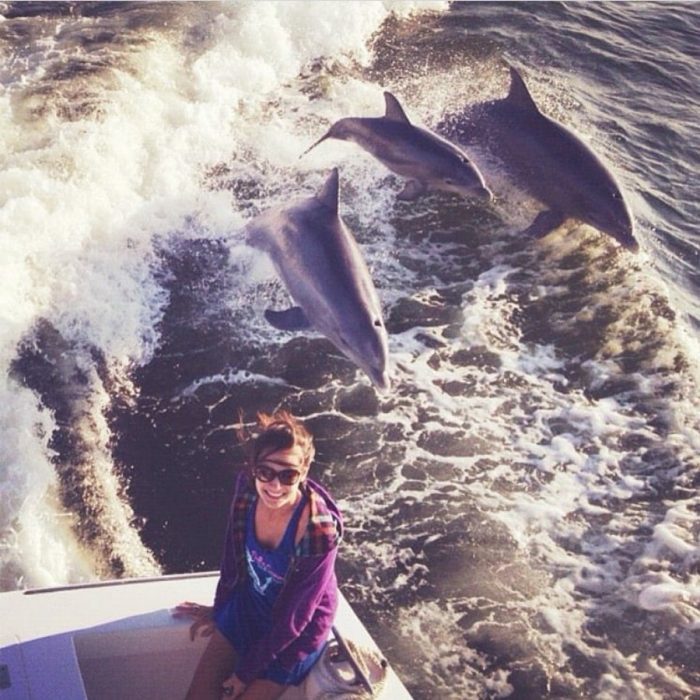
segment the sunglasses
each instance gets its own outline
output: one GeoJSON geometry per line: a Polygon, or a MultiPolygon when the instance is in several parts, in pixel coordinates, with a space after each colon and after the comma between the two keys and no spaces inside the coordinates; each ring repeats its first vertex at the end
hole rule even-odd
{"type": "Polygon", "coordinates": [[[289,468],[278,471],[265,465],[259,465],[253,468],[253,474],[257,480],[266,483],[272,482],[276,477],[281,485],[290,486],[298,482],[301,476],[301,472],[297,469],[289,468]]]}

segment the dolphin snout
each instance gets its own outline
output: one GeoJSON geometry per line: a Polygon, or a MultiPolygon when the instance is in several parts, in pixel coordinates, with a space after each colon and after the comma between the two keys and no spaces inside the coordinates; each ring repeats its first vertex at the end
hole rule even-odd
{"type": "Polygon", "coordinates": [[[639,245],[634,233],[634,224],[631,217],[626,217],[626,219],[620,223],[617,223],[616,228],[608,232],[624,247],[633,252],[639,252],[639,245]]]}
{"type": "Polygon", "coordinates": [[[618,237],[617,240],[621,243],[623,247],[635,253],[639,251],[640,247],[638,241],[631,235],[623,237],[618,237]]]}
{"type": "Polygon", "coordinates": [[[299,157],[299,159],[303,158],[307,154],[313,149],[328,138],[332,138],[331,132],[330,130],[320,138],[304,151],[299,157]]]}
{"type": "Polygon", "coordinates": [[[628,221],[625,222],[623,244],[625,247],[633,252],[639,252],[639,244],[635,236],[634,227],[634,223],[631,216],[628,215],[628,221]]]}
{"type": "Polygon", "coordinates": [[[494,198],[493,194],[487,187],[483,186],[476,189],[474,193],[476,197],[485,201],[489,202],[493,201],[494,198]]]}
{"type": "Polygon", "coordinates": [[[634,225],[631,215],[625,211],[625,214],[607,226],[603,226],[597,227],[602,231],[609,234],[621,244],[625,248],[633,252],[638,252],[639,246],[635,236],[634,225]]]}
{"type": "Polygon", "coordinates": [[[385,370],[381,371],[377,370],[373,370],[370,375],[372,382],[376,388],[383,392],[388,391],[391,387],[391,382],[387,371],[385,370]]]}

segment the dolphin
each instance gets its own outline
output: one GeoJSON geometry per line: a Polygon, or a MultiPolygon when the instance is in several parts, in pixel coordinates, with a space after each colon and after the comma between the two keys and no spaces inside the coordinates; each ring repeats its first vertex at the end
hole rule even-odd
{"type": "Polygon", "coordinates": [[[462,150],[434,133],[411,124],[399,102],[390,92],[384,92],[386,111],[384,118],[343,118],[333,124],[327,133],[306,150],[302,156],[326,139],[331,138],[355,142],[375,157],[389,169],[408,180],[404,188],[397,197],[402,200],[413,200],[429,191],[446,191],[469,197],[478,197],[490,200],[492,195],[484,183],[483,177],[462,150]]]}
{"type": "Polygon", "coordinates": [[[366,373],[376,387],[384,390],[390,387],[388,372],[388,340],[379,299],[367,266],[354,237],[344,224],[338,212],[339,175],[335,167],[317,194],[288,206],[274,208],[263,213],[250,222],[245,228],[247,243],[268,253],[296,306],[282,311],[266,310],[265,317],[275,328],[292,331],[314,328],[326,337],[344,354],[366,373]]]}
{"type": "Polygon", "coordinates": [[[470,106],[461,113],[446,116],[437,128],[463,144],[480,146],[500,160],[515,183],[547,207],[524,232],[535,238],[542,237],[570,218],[580,220],[613,237],[623,246],[634,251],[638,250],[631,213],[615,177],[592,150],[570,130],[542,113],[531,96],[523,79],[516,69],[510,67],[511,84],[508,95],[502,99],[470,106]]]}

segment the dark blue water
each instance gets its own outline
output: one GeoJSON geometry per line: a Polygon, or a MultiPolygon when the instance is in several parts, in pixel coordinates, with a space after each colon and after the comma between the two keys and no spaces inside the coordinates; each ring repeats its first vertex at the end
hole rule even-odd
{"type": "Polygon", "coordinates": [[[339,570],[342,588],[416,698],[690,698],[700,687],[698,628],[700,621],[698,320],[700,316],[698,264],[698,5],[690,3],[458,3],[412,12],[406,3],[394,14],[376,3],[203,3],[18,3],[2,5],[0,232],[4,240],[0,476],[0,585],[6,589],[88,579],[205,570],[217,567],[232,477],[243,450],[234,437],[239,419],[281,406],[305,417],[317,440],[315,475],[338,497],[349,524],[339,570]],[[382,114],[384,88],[399,96],[410,118],[431,127],[449,111],[506,94],[509,64],[519,66],[540,109],[581,135],[617,175],[632,208],[642,251],[634,256],[597,231],[572,221],[536,243],[519,235],[541,207],[511,185],[496,162],[482,168],[499,199],[494,206],[437,194],[414,203],[396,202],[403,183],[351,143],[327,142],[300,161],[298,156],[339,117],[382,114]],[[288,303],[270,262],[244,244],[241,227],[255,213],[314,191],[335,165],[341,172],[341,214],[362,246],[384,307],[395,383],[390,394],[378,395],[357,368],[319,336],[284,334],[266,325],[262,312],[288,303]]]}

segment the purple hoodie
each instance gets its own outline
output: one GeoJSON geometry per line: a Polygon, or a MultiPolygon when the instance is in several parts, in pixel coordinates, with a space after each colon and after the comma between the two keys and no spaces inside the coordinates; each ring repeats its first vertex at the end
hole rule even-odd
{"type": "MultiPolygon", "coordinates": [[[[243,683],[248,684],[258,677],[276,658],[284,668],[290,668],[322,645],[328,637],[338,604],[337,582],[334,569],[338,543],[342,535],[342,519],[339,509],[325,489],[308,478],[303,487],[309,498],[310,514],[307,530],[295,550],[284,584],[273,607],[273,625],[268,634],[253,644],[245,656],[239,660],[237,674],[243,683]]],[[[254,484],[244,472],[238,476],[230,510],[219,579],[214,602],[214,612],[218,612],[237,585],[245,582],[248,575],[245,558],[246,517],[257,496],[254,484]]]]}

